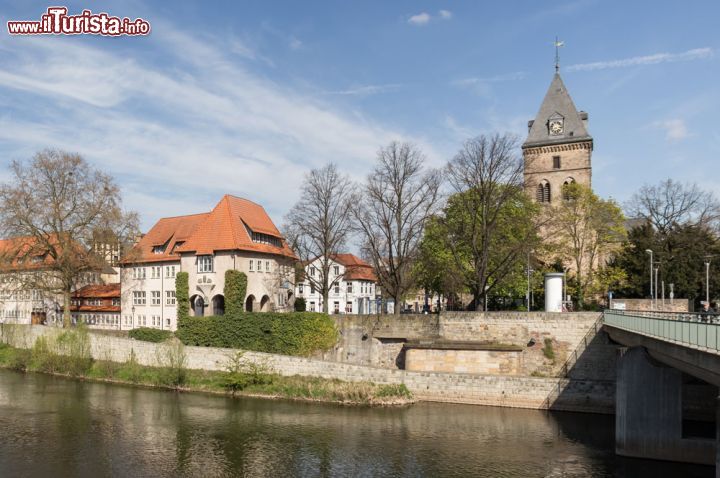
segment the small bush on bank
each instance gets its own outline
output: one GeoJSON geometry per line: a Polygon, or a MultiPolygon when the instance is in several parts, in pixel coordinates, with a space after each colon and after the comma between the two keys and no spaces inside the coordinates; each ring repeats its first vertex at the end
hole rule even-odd
{"type": "Polygon", "coordinates": [[[287,355],[307,356],[317,351],[326,350],[334,346],[337,340],[337,332],[333,320],[326,314],[309,312],[283,313],[252,313],[247,312],[229,315],[208,317],[189,317],[179,320],[176,336],[186,345],[190,345],[235,348],[287,355]]]}
{"type": "Polygon", "coordinates": [[[544,339],[544,346],[542,350],[544,356],[548,359],[553,361],[554,363],[555,357],[555,353],[554,351],[552,339],[548,338],[545,338],[547,339],[544,339]]]}
{"type": "Polygon", "coordinates": [[[167,330],[163,330],[145,327],[140,327],[129,331],[129,337],[138,340],[149,342],[158,343],[163,342],[167,340],[173,336],[172,332],[167,330]]]}
{"type": "Polygon", "coordinates": [[[294,310],[297,312],[305,312],[306,310],[306,302],[304,298],[300,297],[301,298],[296,298],[294,304],[294,310]]]}
{"type": "Polygon", "coordinates": [[[223,378],[222,383],[223,387],[234,394],[239,391],[245,390],[248,386],[255,385],[270,385],[273,381],[272,371],[267,365],[258,363],[245,359],[244,352],[236,352],[230,359],[226,369],[227,373],[223,378]]]}
{"type": "Polygon", "coordinates": [[[164,343],[157,349],[156,358],[159,371],[157,379],[159,385],[178,387],[184,385],[187,377],[187,356],[184,349],[184,344],[177,339],[164,343]]]}
{"type": "Polygon", "coordinates": [[[139,383],[141,380],[143,372],[143,367],[138,363],[136,355],[132,348],[131,351],[126,362],[121,366],[117,372],[118,378],[133,383],[139,383]]]}

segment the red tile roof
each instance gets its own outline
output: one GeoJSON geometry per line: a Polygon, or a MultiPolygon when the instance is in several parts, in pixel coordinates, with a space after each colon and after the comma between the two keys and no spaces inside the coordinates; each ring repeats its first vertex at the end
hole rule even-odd
{"type": "Polygon", "coordinates": [[[103,284],[86,285],[72,294],[74,298],[120,298],[121,294],[121,287],[120,283],[103,284]]]}
{"type": "Polygon", "coordinates": [[[375,282],[377,281],[377,277],[371,265],[354,255],[349,253],[342,254],[334,254],[331,259],[345,266],[344,280],[363,280],[375,282]]]}
{"type": "Polygon", "coordinates": [[[181,252],[193,252],[198,255],[211,254],[217,251],[246,250],[281,255],[295,259],[295,256],[270,218],[261,206],[248,200],[229,195],[225,195],[210,213],[161,219],[139,242],[130,254],[124,259],[123,263],[152,262],[179,260],[181,252]],[[251,232],[268,235],[277,240],[280,246],[252,241],[251,232]],[[155,246],[166,246],[161,254],[152,253],[155,246]]]}

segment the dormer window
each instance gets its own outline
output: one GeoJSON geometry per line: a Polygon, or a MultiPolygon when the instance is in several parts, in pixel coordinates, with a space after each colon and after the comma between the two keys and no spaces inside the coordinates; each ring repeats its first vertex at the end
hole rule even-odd
{"type": "Polygon", "coordinates": [[[163,254],[165,250],[165,246],[163,245],[159,245],[161,246],[153,246],[152,251],[153,254],[163,254]]]}
{"type": "Polygon", "coordinates": [[[209,273],[213,272],[213,255],[203,255],[201,256],[197,256],[197,273],[209,273]]]}

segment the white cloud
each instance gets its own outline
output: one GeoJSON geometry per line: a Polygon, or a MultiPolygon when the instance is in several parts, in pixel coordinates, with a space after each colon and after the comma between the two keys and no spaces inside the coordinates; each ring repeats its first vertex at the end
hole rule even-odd
{"type": "Polygon", "coordinates": [[[364,96],[382,93],[395,90],[404,86],[400,84],[384,84],[382,85],[367,85],[355,86],[344,90],[329,92],[326,94],[335,95],[364,96]]]}
{"type": "Polygon", "coordinates": [[[297,38],[292,36],[289,43],[289,47],[293,50],[297,50],[303,47],[303,42],[297,38]]]}
{"type": "Polygon", "coordinates": [[[654,126],[665,131],[666,140],[671,141],[679,141],[685,139],[689,136],[689,132],[684,120],[680,119],[668,119],[670,120],[659,121],[654,123],[654,126]]]}
{"type": "Polygon", "coordinates": [[[707,47],[689,50],[681,53],[658,53],[650,55],[633,57],[624,59],[571,65],[566,69],[569,71],[588,71],[635,66],[649,65],[669,62],[688,61],[711,58],[714,54],[713,49],[707,47]]]}
{"type": "Polygon", "coordinates": [[[447,10],[440,10],[439,13],[440,18],[445,19],[451,19],[453,15],[451,11],[447,10]]]}
{"type": "Polygon", "coordinates": [[[422,26],[428,24],[431,18],[430,14],[423,12],[412,16],[408,19],[408,23],[418,26],[422,26]]]}
{"type": "MultiPolygon", "coordinates": [[[[277,222],[297,198],[299,181],[307,170],[333,160],[355,178],[364,177],[379,147],[393,139],[414,140],[392,128],[355,114],[338,111],[333,106],[277,84],[247,68],[247,63],[237,61],[236,54],[249,54],[240,47],[235,54],[226,50],[224,38],[200,39],[163,24],[163,34],[146,38],[148,47],[167,59],[160,65],[140,56],[128,61],[126,51],[86,46],[67,38],[13,38],[13,49],[0,49],[0,95],[13,98],[16,109],[5,108],[0,115],[0,141],[9,158],[28,157],[28,152],[51,147],[74,151],[116,176],[126,195],[128,205],[143,214],[143,227],[149,227],[160,215],[181,214],[202,211],[228,192],[260,202],[277,222]]],[[[425,145],[429,157],[435,154],[425,145]]]]}

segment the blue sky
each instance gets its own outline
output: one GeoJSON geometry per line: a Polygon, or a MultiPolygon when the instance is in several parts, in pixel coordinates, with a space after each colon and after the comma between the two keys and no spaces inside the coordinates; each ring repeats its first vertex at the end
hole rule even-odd
{"type": "Polygon", "coordinates": [[[441,166],[467,138],[483,133],[510,132],[524,139],[527,121],[535,116],[553,74],[555,35],[566,43],[561,52],[561,74],[578,107],[590,113],[590,132],[594,138],[593,186],[600,195],[624,201],[643,183],[654,183],[668,177],[693,182],[720,195],[720,86],[720,36],[717,31],[720,2],[626,2],[581,0],[548,2],[333,1],[206,2],[68,2],[70,14],[89,8],[122,17],[143,17],[153,25],[149,37],[11,37],[4,28],[7,20],[37,20],[50,4],[30,1],[0,1],[0,179],[7,179],[7,164],[48,146],[76,152],[115,175],[122,187],[127,207],[139,211],[146,229],[162,216],[208,211],[225,192],[262,203],[278,225],[297,197],[303,173],[332,160],[358,181],[369,172],[378,148],[394,139],[414,141],[425,151],[430,165],[441,166]]]}

